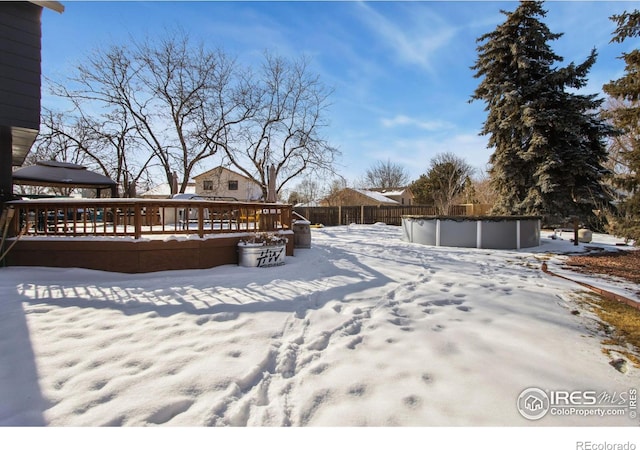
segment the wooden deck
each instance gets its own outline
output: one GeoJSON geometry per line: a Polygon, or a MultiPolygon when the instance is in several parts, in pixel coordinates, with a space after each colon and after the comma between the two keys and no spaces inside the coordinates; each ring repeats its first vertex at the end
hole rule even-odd
{"type": "Polygon", "coordinates": [[[40,199],[8,202],[7,206],[14,209],[13,219],[9,226],[7,246],[17,240],[6,257],[6,264],[21,266],[74,267],[120,272],[137,273],[167,270],[202,269],[238,262],[237,245],[239,240],[255,232],[272,232],[282,234],[288,238],[287,255],[293,256],[294,238],[292,228],[292,210],[291,205],[195,200],[99,199],[40,199]]]}

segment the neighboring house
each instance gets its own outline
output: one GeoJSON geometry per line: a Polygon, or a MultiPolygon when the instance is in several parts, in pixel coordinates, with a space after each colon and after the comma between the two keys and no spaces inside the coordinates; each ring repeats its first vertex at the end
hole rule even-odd
{"type": "Polygon", "coordinates": [[[369,189],[372,191],[378,192],[387,197],[397,202],[402,205],[412,205],[414,201],[414,196],[410,188],[398,188],[396,189],[369,189]]]}
{"type": "MultiPolygon", "coordinates": [[[[171,187],[169,183],[164,183],[159,185],[158,185],[143,193],[137,196],[141,198],[160,199],[167,199],[171,198],[171,187]]],[[[185,190],[185,193],[190,194],[195,194],[196,183],[189,181],[185,190]]]]}
{"type": "Polygon", "coordinates": [[[398,201],[391,199],[379,192],[368,190],[348,188],[345,188],[327,197],[320,202],[322,206],[376,206],[380,205],[393,206],[401,205],[398,201]]]}
{"type": "Polygon", "coordinates": [[[263,195],[262,187],[257,183],[247,177],[222,166],[219,166],[194,177],[195,183],[195,193],[201,196],[207,197],[233,198],[239,201],[256,201],[262,199],[263,195]]]}

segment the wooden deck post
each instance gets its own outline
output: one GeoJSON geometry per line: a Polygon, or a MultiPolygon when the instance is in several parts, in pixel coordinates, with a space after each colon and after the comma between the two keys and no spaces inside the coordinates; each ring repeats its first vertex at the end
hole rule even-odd
{"type": "MultiPolygon", "coordinates": [[[[142,232],[142,209],[140,203],[136,202],[134,206],[134,239],[140,239],[142,232]]],[[[126,215],[124,219],[126,224],[127,219],[126,215]]]]}
{"type": "Polygon", "coordinates": [[[204,238],[204,209],[202,205],[198,205],[198,234],[200,238],[204,238]]]}

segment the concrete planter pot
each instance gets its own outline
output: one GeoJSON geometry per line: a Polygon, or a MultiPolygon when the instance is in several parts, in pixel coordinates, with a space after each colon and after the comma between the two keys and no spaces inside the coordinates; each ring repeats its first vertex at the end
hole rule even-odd
{"type": "Polygon", "coordinates": [[[260,243],[246,243],[240,242],[238,245],[239,261],[238,265],[245,267],[268,267],[277,266],[285,264],[286,247],[286,243],[275,245],[267,245],[260,243]]]}

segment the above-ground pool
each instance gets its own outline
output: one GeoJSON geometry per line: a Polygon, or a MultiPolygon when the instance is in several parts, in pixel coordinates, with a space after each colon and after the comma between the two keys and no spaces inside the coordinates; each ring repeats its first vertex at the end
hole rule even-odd
{"type": "Polygon", "coordinates": [[[404,240],[414,243],[437,246],[463,247],[493,249],[516,249],[540,246],[540,217],[524,216],[477,216],[469,217],[447,216],[402,216],[402,231],[404,240]]]}

